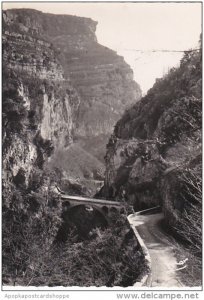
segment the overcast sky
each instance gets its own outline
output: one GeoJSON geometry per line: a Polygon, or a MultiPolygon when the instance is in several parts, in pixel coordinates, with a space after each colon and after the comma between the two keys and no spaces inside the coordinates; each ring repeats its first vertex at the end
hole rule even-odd
{"type": "Polygon", "coordinates": [[[123,55],[125,59],[131,66],[134,72],[135,79],[140,85],[144,93],[152,86],[156,78],[162,77],[169,67],[177,66],[183,53],[169,52],[148,52],[152,50],[185,50],[197,47],[198,42],[201,31],[201,3],[110,3],[56,3],[52,2],[46,3],[35,2],[27,3],[13,2],[15,3],[4,3],[3,8],[34,8],[46,12],[58,14],[70,14],[85,17],[89,17],[98,22],[96,34],[98,39],[98,42],[115,50],[121,55],[123,55]],[[144,52],[139,52],[134,50],[141,50],[144,52]]]}

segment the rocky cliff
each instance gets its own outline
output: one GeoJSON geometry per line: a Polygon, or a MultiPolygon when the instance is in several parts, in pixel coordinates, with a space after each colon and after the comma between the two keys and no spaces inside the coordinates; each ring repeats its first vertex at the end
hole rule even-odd
{"type": "MultiPolygon", "coordinates": [[[[3,151],[3,199],[2,203],[4,255],[3,253],[4,274],[10,274],[9,279],[3,278],[9,285],[11,277],[14,285],[16,276],[23,276],[24,268],[32,268],[30,258],[32,253],[37,256],[42,254],[52,243],[60,224],[61,206],[54,188],[59,179],[44,169],[45,163],[51,155],[58,142],[67,146],[72,140],[72,115],[75,109],[71,104],[71,98],[63,87],[64,80],[60,66],[55,60],[54,51],[49,43],[27,36],[6,31],[3,37],[3,104],[2,115],[3,131],[2,135],[3,151]],[[60,124],[55,121],[54,112],[60,114],[60,124]],[[49,57],[49,61],[45,63],[42,58],[42,52],[49,57]],[[33,240],[37,241],[36,248],[31,244],[33,240]],[[10,243],[14,244],[12,249],[10,243]]],[[[73,88],[69,85],[66,90],[73,88]]]]}
{"type": "MultiPolygon", "coordinates": [[[[95,137],[103,149],[105,142],[100,142],[100,136],[105,137],[111,133],[114,125],[121,115],[126,107],[138,100],[141,96],[141,92],[139,87],[133,80],[133,73],[129,66],[125,63],[123,58],[119,56],[113,51],[97,43],[95,33],[97,22],[87,18],[82,18],[73,16],[45,14],[34,10],[20,9],[4,11],[3,16],[5,35],[10,37],[9,43],[11,44],[11,40],[15,43],[21,44],[10,59],[9,68],[15,59],[15,63],[12,68],[19,68],[27,69],[28,72],[37,72],[36,76],[43,78],[54,78],[62,79],[62,72],[64,75],[64,80],[70,80],[73,87],[77,90],[80,100],[75,121],[75,139],[81,137],[95,137]],[[36,53],[29,52],[32,43],[36,43],[36,53]],[[52,59],[53,53],[54,48],[60,66],[52,59]],[[27,61],[30,61],[30,67],[27,66],[27,61]],[[47,47],[47,51],[43,51],[43,47],[47,47]],[[50,66],[45,70],[45,64],[50,66]],[[26,48],[26,53],[21,52],[26,48]],[[23,60],[23,68],[20,60],[23,60]]],[[[84,139],[79,145],[92,152],[90,142],[85,144],[84,139]]]]}
{"type": "Polygon", "coordinates": [[[47,140],[53,145],[54,153],[49,160],[50,167],[60,169],[66,181],[71,177],[75,181],[83,181],[83,185],[88,186],[88,181],[93,180],[93,186],[86,189],[85,193],[93,194],[98,184],[95,180],[102,180],[104,172],[104,164],[103,157],[105,153],[105,146],[114,124],[118,120],[125,108],[140,98],[141,92],[139,87],[133,80],[132,71],[122,58],[113,51],[97,43],[95,33],[97,22],[90,19],[72,16],[47,14],[31,9],[16,9],[3,11],[3,53],[4,69],[10,73],[9,77],[16,76],[16,93],[24,100],[29,122],[34,126],[37,133],[42,139],[47,140]],[[77,154],[78,160],[74,165],[73,153],[77,154]],[[62,158],[63,162],[59,159],[59,153],[62,158]],[[72,165],[69,169],[71,160],[72,165]]]}
{"type": "Polygon", "coordinates": [[[184,213],[189,210],[193,210],[191,206],[200,201],[198,195],[201,195],[201,127],[202,121],[201,117],[202,111],[201,107],[202,95],[201,89],[202,83],[201,50],[196,51],[187,51],[181,61],[180,67],[172,69],[162,79],[158,79],[154,85],[149,91],[145,97],[125,112],[122,118],[117,122],[114,132],[107,146],[106,161],[106,172],[105,185],[101,194],[107,197],[126,201],[132,204],[136,210],[144,209],[153,206],[158,205],[162,206],[166,217],[166,221],[173,227],[179,224],[179,221],[184,213]]]}
{"type": "Polygon", "coordinates": [[[43,165],[44,157],[49,150],[49,148],[64,147],[68,146],[73,140],[73,116],[78,108],[79,102],[79,97],[76,91],[63,76],[60,64],[56,61],[56,57],[53,49],[50,43],[25,35],[5,31],[3,38],[3,127],[4,131],[3,136],[3,147],[5,150],[5,156],[3,161],[8,164],[4,169],[5,177],[9,169],[14,177],[20,168],[25,169],[25,175],[28,179],[34,163],[38,160],[38,165],[43,165]],[[11,165],[9,159],[12,159],[13,163],[11,165]]]}

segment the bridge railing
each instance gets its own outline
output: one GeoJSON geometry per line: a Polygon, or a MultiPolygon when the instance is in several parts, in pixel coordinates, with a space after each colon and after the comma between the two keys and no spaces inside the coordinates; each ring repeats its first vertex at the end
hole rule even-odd
{"type": "Polygon", "coordinates": [[[123,203],[115,201],[111,201],[102,199],[91,198],[87,198],[79,196],[71,196],[63,194],[61,194],[61,199],[67,201],[65,200],[70,201],[68,200],[75,202],[88,203],[92,204],[90,203],[105,205],[114,206],[118,206],[123,207],[124,205],[123,203]]]}

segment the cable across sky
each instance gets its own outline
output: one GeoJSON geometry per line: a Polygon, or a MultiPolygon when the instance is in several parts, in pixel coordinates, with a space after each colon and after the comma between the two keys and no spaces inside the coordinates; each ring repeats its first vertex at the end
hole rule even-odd
{"type": "Polygon", "coordinates": [[[195,48],[197,49],[183,50],[175,50],[159,49],[149,50],[133,49],[122,49],[120,50],[127,51],[140,52],[144,53],[153,52],[163,52],[167,53],[171,52],[169,53],[173,52],[178,53],[191,52],[198,51],[202,50],[199,48],[195,48]]]}

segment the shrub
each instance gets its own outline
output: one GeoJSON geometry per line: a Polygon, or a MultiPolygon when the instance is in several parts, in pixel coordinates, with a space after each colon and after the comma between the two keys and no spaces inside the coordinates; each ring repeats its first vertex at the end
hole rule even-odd
{"type": "Polygon", "coordinates": [[[183,210],[176,226],[176,230],[187,242],[192,254],[197,257],[201,259],[202,255],[202,183],[201,168],[199,167],[195,169],[186,169],[180,176],[181,184],[182,182],[181,196],[184,202],[183,210]]]}
{"type": "Polygon", "coordinates": [[[70,233],[68,241],[64,244],[57,245],[50,251],[46,255],[41,265],[35,270],[35,274],[30,281],[26,278],[26,282],[30,285],[40,286],[44,285],[55,286],[131,286],[136,280],[136,279],[144,268],[144,262],[142,254],[138,249],[137,243],[133,234],[131,234],[125,222],[118,214],[114,221],[109,228],[104,230],[96,229],[91,232],[89,240],[77,243],[75,242],[75,235],[74,231],[70,233]]]}
{"type": "Polygon", "coordinates": [[[16,176],[14,176],[13,180],[16,185],[17,186],[26,184],[25,183],[25,170],[21,168],[20,168],[16,176]]]}
{"type": "Polygon", "coordinates": [[[36,271],[40,268],[47,253],[50,250],[51,246],[61,222],[60,218],[61,210],[60,202],[58,200],[58,196],[49,189],[48,189],[47,193],[41,191],[37,193],[33,192],[29,194],[23,189],[21,190],[13,190],[13,195],[9,207],[4,205],[3,204],[2,217],[3,222],[2,243],[2,256],[3,270],[2,275],[4,284],[19,285],[28,285],[36,271]],[[55,201],[55,206],[52,205],[55,201]]]}

